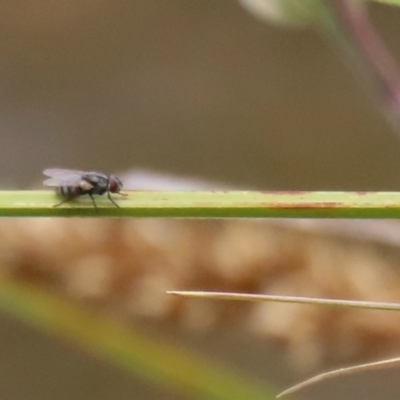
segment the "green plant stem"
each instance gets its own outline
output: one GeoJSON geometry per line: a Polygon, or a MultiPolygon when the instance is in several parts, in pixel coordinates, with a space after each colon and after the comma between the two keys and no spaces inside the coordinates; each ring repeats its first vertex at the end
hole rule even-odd
{"type": "Polygon", "coordinates": [[[91,199],[86,196],[57,207],[53,206],[61,201],[53,192],[45,191],[0,191],[0,216],[73,217],[99,217],[103,216],[126,217],[191,217],[214,218],[325,218],[400,218],[400,192],[273,192],[239,191],[220,192],[216,191],[183,191],[179,192],[163,191],[131,191],[126,197],[112,196],[121,207],[116,207],[104,196],[96,196],[96,202],[99,210],[94,209],[91,199]]]}

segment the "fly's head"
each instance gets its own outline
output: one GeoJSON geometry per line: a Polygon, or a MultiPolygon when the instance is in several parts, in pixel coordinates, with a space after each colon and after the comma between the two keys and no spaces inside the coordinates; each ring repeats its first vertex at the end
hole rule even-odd
{"type": "Polygon", "coordinates": [[[119,178],[114,175],[110,175],[109,177],[109,181],[108,188],[111,193],[120,193],[123,187],[123,183],[122,182],[119,178]]]}

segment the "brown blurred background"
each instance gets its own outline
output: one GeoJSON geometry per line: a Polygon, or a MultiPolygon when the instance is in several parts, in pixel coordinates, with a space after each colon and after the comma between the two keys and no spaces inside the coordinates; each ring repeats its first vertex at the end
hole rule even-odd
{"type": "MultiPolygon", "coordinates": [[[[326,38],[311,30],[288,30],[265,24],[243,11],[235,1],[113,1],[32,1],[0,2],[1,55],[0,72],[1,101],[0,118],[2,143],[0,161],[3,183],[21,187],[41,178],[42,169],[50,166],[117,171],[139,166],[216,179],[248,186],[295,189],[398,189],[399,151],[398,142],[366,93],[356,75],[326,38]]],[[[373,18],[395,56],[398,51],[397,36],[398,9],[394,7],[376,6],[371,9],[373,18]]]]}
{"type": "MultiPolygon", "coordinates": [[[[247,13],[234,1],[137,0],[133,1],[48,0],[0,2],[0,155],[1,185],[8,188],[24,188],[40,180],[43,168],[54,166],[117,172],[139,167],[220,181],[247,188],[283,189],[400,190],[400,144],[354,71],[346,64],[337,48],[325,37],[312,30],[291,30],[263,23],[247,13]]],[[[2,399],[127,399],[178,398],[161,389],[125,374],[35,332],[4,314],[0,322],[0,383],[2,399]]],[[[249,341],[246,336],[223,331],[190,336],[172,324],[163,326],[166,337],[181,341],[242,368],[262,379],[276,380],[281,385],[292,383],[297,375],[282,360],[280,351],[272,343],[249,341]]],[[[398,391],[396,370],[371,378],[358,376],[330,383],[312,393],[315,399],[361,398],[365,400],[382,398],[383,389],[398,391]]],[[[400,12],[397,8],[374,5],[370,14],[396,58],[400,59],[398,27],[400,12]]],[[[149,324],[146,329],[157,331],[157,325],[149,324]]]]}

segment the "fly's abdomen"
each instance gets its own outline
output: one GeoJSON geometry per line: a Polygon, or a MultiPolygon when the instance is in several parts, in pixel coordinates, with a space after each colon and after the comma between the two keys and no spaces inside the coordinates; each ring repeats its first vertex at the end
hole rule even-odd
{"type": "Polygon", "coordinates": [[[61,186],[56,189],[58,195],[67,199],[73,199],[81,195],[81,190],[79,187],[69,186],[61,186]]]}

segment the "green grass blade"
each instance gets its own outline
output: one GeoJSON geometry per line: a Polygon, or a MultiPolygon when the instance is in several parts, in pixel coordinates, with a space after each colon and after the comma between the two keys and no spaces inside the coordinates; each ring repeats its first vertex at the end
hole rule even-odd
{"type": "Polygon", "coordinates": [[[0,191],[0,216],[56,216],[69,217],[78,216],[82,217],[107,216],[130,217],[185,217],[224,218],[229,217],[264,218],[400,218],[400,192],[278,192],[232,191],[225,192],[211,191],[184,191],[180,192],[162,191],[142,191],[128,192],[128,197],[113,196],[121,208],[116,208],[105,196],[95,197],[99,209],[97,213],[89,198],[83,197],[58,207],[53,206],[60,201],[53,192],[45,191],[0,191]]]}
{"type": "Polygon", "coordinates": [[[272,399],[276,396],[263,385],[245,377],[241,374],[216,365],[210,360],[208,361],[199,356],[143,335],[133,329],[90,314],[53,295],[27,284],[10,280],[1,280],[0,285],[0,309],[33,325],[41,330],[78,344],[87,350],[104,357],[116,365],[152,381],[156,383],[160,383],[194,398],[217,400],[267,400],[272,399]]]}

